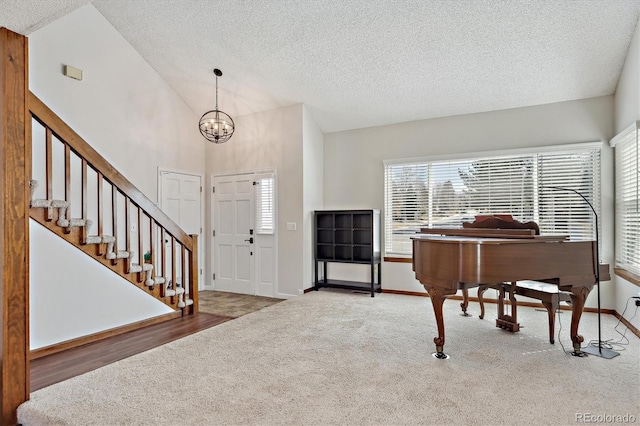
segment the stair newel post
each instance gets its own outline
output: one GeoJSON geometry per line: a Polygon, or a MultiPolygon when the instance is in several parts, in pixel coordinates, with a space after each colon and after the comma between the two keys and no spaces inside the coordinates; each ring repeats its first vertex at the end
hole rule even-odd
{"type": "MultiPolygon", "coordinates": [[[[138,227],[137,225],[138,235],[138,248],[139,264],[144,265],[144,257],[143,234],[143,229],[142,212],[140,208],[141,207],[137,207],[137,219],[138,227]]],[[[143,270],[138,273],[138,282],[143,282],[145,272],[143,270]]]]}
{"type": "MultiPolygon", "coordinates": [[[[103,230],[103,187],[102,174],[96,171],[97,173],[97,215],[98,219],[97,228],[97,235],[102,236],[104,235],[103,230]]],[[[98,256],[102,256],[104,253],[103,248],[103,244],[98,244],[98,256]]]]}
{"type": "MultiPolygon", "coordinates": [[[[46,198],[48,200],[53,200],[53,179],[52,156],[52,132],[50,128],[45,126],[45,164],[46,180],[45,184],[46,198]]],[[[46,221],[53,221],[53,207],[49,205],[46,216],[46,221]]]]}
{"type": "MultiPolygon", "coordinates": [[[[70,191],[71,181],[71,165],[70,146],[64,142],[64,153],[65,175],[65,181],[64,200],[70,203],[71,189],[70,191]]],[[[65,209],[65,215],[62,219],[70,220],[70,206],[65,209]]],[[[66,227],[64,232],[68,235],[71,231],[71,227],[66,227]]]]}
{"type": "Polygon", "coordinates": [[[17,424],[17,407],[29,398],[29,203],[29,188],[31,156],[31,141],[27,139],[29,131],[27,96],[28,90],[28,42],[26,37],[1,27],[0,35],[0,186],[2,193],[0,197],[0,221],[3,230],[0,234],[0,314],[2,318],[0,333],[0,424],[17,424]]]}
{"type": "Polygon", "coordinates": [[[190,297],[193,301],[193,304],[191,306],[190,313],[194,314],[198,312],[198,286],[199,284],[198,279],[199,275],[198,258],[198,234],[191,234],[192,244],[192,249],[189,253],[189,289],[190,297]]]}
{"type": "MultiPolygon", "coordinates": [[[[82,210],[81,219],[87,219],[87,212],[88,210],[87,205],[88,201],[87,194],[87,162],[83,157],[81,160],[81,206],[82,210]]],[[[82,226],[80,230],[81,232],[81,244],[86,244],[88,231],[87,226],[82,226]]]]}

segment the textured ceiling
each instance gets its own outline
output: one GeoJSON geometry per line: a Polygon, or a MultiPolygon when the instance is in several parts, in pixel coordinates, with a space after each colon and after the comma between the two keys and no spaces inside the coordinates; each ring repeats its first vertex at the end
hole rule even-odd
{"type": "MultiPolygon", "coordinates": [[[[215,105],[215,80],[212,70],[215,66],[225,73],[219,80],[219,107],[233,116],[299,103],[306,103],[322,131],[328,132],[437,117],[496,110],[613,94],[640,11],[640,0],[466,0],[453,1],[405,0],[94,0],[93,4],[199,115],[215,105]]],[[[89,1],[59,0],[0,0],[0,25],[26,34],[89,1]]]]}

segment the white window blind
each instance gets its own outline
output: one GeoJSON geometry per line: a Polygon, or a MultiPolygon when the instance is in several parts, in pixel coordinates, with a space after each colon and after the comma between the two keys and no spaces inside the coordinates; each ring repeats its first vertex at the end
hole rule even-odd
{"type": "Polygon", "coordinates": [[[640,125],[640,120],[626,129],[611,140],[611,144],[615,149],[615,171],[616,198],[615,214],[616,220],[615,224],[616,242],[615,254],[616,260],[616,267],[624,269],[632,273],[640,275],[640,186],[639,182],[640,178],[639,160],[640,153],[638,129],[640,125]]]}
{"type": "Polygon", "coordinates": [[[411,256],[411,243],[410,236],[421,228],[458,227],[465,221],[473,221],[477,214],[509,214],[519,221],[535,220],[538,224],[542,234],[568,234],[575,240],[595,239],[595,222],[590,208],[581,197],[570,190],[578,191],[599,211],[600,148],[592,144],[587,147],[559,149],[547,152],[532,152],[462,159],[385,164],[385,250],[387,256],[411,256]],[[560,187],[564,190],[555,190],[548,187],[560,187]]]}
{"type": "Polygon", "coordinates": [[[275,180],[273,174],[257,176],[255,181],[256,195],[256,234],[274,234],[274,214],[275,180]]]}

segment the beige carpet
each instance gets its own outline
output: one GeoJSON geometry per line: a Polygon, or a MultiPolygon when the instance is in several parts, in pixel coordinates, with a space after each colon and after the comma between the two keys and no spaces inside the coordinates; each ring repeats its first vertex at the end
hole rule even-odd
{"type": "MultiPolygon", "coordinates": [[[[513,334],[495,327],[493,320],[459,316],[459,301],[445,302],[448,360],[433,359],[435,323],[429,298],[388,294],[366,295],[323,290],[296,297],[171,343],[33,393],[31,400],[19,408],[19,421],[26,426],[39,425],[389,425],[459,424],[464,425],[509,424],[576,424],[579,416],[633,416],[640,423],[640,340],[627,332],[631,341],[621,355],[610,360],[597,357],[577,358],[565,354],[559,344],[548,344],[546,312],[524,307],[519,312],[522,331],[513,334]]],[[[584,314],[581,329],[586,339],[597,338],[597,315],[584,314]]],[[[613,329],[617,322],[614,316],[603,315],[603,338],[619,338],[613,329]]],[[[568,327],[571,313],[559,314],[562,326],[560,341],[569,349],[568,327]]],[[[477,306],[471,304],[470,313],[477,315],[477,306]]],[[[489,318],[496,305],[488,305],[489,318]]]]}

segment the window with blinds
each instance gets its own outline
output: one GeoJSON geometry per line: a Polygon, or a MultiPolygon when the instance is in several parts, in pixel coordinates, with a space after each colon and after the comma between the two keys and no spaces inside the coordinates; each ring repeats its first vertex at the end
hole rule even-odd
{"type": "Polygon", "coordinates": [[[640,276],[640,186],[639,182],[640,176],[639,160],[640,152],[639,132],[640,120],[626,129],[611,140],[611,145],[615,150],[615,176],[616,196],[615,215],[616,219],[615,226],[616,239],[615,256],[616,267],[640,276]]]}
{"type": "Polygon", "coordinates": [[[600,169],[600,144],[582,144],[578,147],[567,148],[557,147],[547,152],[530,152],[461,159],[412,162],[385,162],[385,251],[387,256],[409,256],[412,250],[410,236],[421,228],[461,227],[462,222],[471,221],[479,214],[509,214],[519,221],[537,221],[542,234],[569,234],[573,240],[595,240],[595,223],[590,207],[581,197],[571,190],[579,192],[599,211],[600,169]]]}
{"type": "Polygon", "coordinates": [[[256,234],[274,234],[274,199],[275,195],[274,180],[274,176],[271,174],[256,177],[255,185],[256,193],[256,234]]]}

